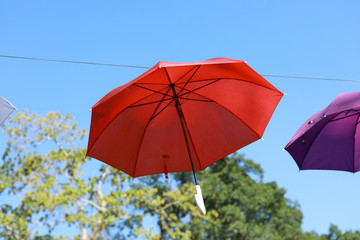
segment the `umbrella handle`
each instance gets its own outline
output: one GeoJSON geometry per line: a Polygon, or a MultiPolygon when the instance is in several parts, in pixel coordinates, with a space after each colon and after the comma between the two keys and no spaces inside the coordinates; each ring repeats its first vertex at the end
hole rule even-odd
{"type": "Polygon", "coordinates": [[[206,210],[203,199],[200,185],[196,185],[195,187],[196,191],[195,198],[196,204],[201,215],[204,216],[206,214],[206,210]]]}

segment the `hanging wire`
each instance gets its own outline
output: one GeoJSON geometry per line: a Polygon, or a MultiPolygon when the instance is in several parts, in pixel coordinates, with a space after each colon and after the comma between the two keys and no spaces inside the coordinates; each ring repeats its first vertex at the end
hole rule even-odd
{"type": "Polygon", "coordinates": [[[356,82],[360,82],[360,80],[351,79],[347,79],[331,78],[326,78],[314,77],[296,76],[291,76],[273,75],[262,75],[260,76],[267,77],[284,78],[304,79],[315,80],[335,81],[339,81],[356,82]]]}
{"type": "Polygon", "coordinates": [[[11,58],[29,60],[47,61],[60,62],[69,63],[86,64],[95,65],[110,66],[121,67],[138,68],[142,68],[149,69],[150,67],[141,66],[129,65],[112,64],[104,63],[92,62],[78,61],[64,60],[54,59],[38,58],[28,57],[18,56],[0,55],[0,57],[7,58],[11,58]]]}
{"type": "MultiPolygon", "coordinates": [[[[26,60],[48,61],[56,62],[71,63],[81,64],[96,65],[106,66],[121,67],[133,68],[150,69],[150,67],[144,66],[131,65],[117,64],[104,63],[94,62],[80,61],[64,60],[56,59],[38,58],[30,57],[18,56],[4,55],[0,55],[0,57],[5,58],[21,59],[26,60]]],[[[263,74],[260,76],[267,77],[282,78],[303,79],[314,80],[335,81],[356,82],[360,82],[360,80],[353,79],[331,78],[312,77],[304,76],[293,76],[275,75],[271,75],[263,74]]]]}

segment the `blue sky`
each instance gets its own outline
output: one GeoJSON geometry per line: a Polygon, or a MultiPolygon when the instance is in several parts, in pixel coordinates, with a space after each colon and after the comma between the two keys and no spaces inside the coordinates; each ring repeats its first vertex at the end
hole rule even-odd
{"type": "MultiPolygon", "coordinates": [[[[0,1],[0,55],[7,55],[146,66],[151,67],[159,61],[182,62],[194,62],[216,57],[225,57],[244,60],[257,72],[264,75],[280,75],[336,78],[360,80],[360,14],[360,2],[356,0],[338,1],[330,0],[306,1],[188,1],[78,1],[0,1]]],[[[287,95],[282,99],[264,134],[264,138],[238,151],[261,165],[265,172],[265,181],[274,181],[287,190],[287,197],[300,203],[303,214],[303,229],[307,231],[313,230],[324,234],[332,223],[344,230],[359,229],[358,220],[360,210],[357,206],[360,198],[360,174],[330,171],[299,171],[295,163],[287,152],[282,149],[305,120],[318,111],[324,108],[340,93],[359,91],[360,82],[329,81],[266,77],[266,79],[287,95]]],[[[141,69],[10,59],[0,57],[0,95],[8,99],[21,111],[27,110],[44,114],[49,111],[73,114],[81,127],[88,129],[90,125],[90,108],[110,90],[131,80],[145,71],[141,69]]],[[[4,142],[0,141],[0,151],[5,148],[4,142]]]]}

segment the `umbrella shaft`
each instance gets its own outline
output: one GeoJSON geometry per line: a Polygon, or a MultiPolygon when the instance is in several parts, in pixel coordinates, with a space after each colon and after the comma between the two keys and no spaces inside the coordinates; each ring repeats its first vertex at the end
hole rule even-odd
{"type": "Polygon", "coordinates": [[[193,162],[191,153],[190,149],[190,145],[188,137],[186,133],[185,121],[184,118],[183,113],[181,109],[179,100],[175,90],[174,84],[170,84],[171,88],[172,88],[175,104],[176,110],[177,108],[177,113],[178,113],[182,128],[189,156],[193,173],[195,184],[196,185],[198,185],[195,168],[193,162]]]}

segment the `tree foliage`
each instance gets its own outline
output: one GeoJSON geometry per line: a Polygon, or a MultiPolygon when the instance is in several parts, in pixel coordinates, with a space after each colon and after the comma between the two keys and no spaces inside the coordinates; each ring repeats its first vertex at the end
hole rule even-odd
{"type": "Polygon", "coordinates": [[[307,233],[305,233],[302,239],[305,240],[356,240],[360,239],[360,231],[346,231],[342,232],[338,227],[332,224],[331,224],[329,228],[329,232],[326,234],[324,234],[320,235],[315,232],[307,233]]]}
{"type": "Polygon", "coordinates": [[[9,120],[7,125],[2,128],[8,133],[9,139],[3,155],[0,167],[0,193],[2,197],[0,223],[0,238],[7,239],[108,239],[133,239],[137,238],[158,239],[161,235],[174,239],[189,239],[190,234],[185,221],[181,221],[177,215],[171,213],[170,209],[180,209],[185,212],[191,211],[200,216],[193,205],[189,203],[190,193],[190,184],[185,184],[181,188],[175,187],[170,191],[166,191],[158,185],[154,186],[132,179],[127,175],[118,170],[94,160],[85,158],[85,148],[79,148],[76,144],[81,143],[86,134],[84,129],[78,129],[76,123],[70,115],[63,116],[58,113],[49,112],[45,117],[24,112],[9,120]],[[161,231],[151,231],[143,224],[144,216],[152,216],[159,219],[153,226],[161,225],[161,231]],[[66,229],[64,232],[58,229],[66,229]]]}
{"type": "Polygon", "coordinates": [[[6,239],[28,239],[53,236],[54,230],[59,227],[78,230],[74,236],[59,234],[55,239],[62,239],[68,237],[72,239],[98,239],[112,228],[123,230],[125,226],[137,226],[142,217],[130,211],[136,196],[141,195],[145,198],[155,193],[153,189],[141,189],[133,190],[129,184],[129,177],[106,165],[100,165],[94,172],[84,173],[85,164],[90,160],[85,158],[85,149],[75,147],[76,143],[82,140],[86,134],[85,130],[77,130],[77,124],[72,120],[71,115],[63,116],[57,113],[49,113],[44,117],[26,113],[19,114],[11,120],[10,126],[5,127],[10,139],[7,145],[0,170],[1,179],[0,188],[1,195],[6,195],[9,200],[4,202],[1,207],[2,213],[0,220],[0,226],[3,230],[0,236],[6,239]],[[22,199],[14,202],[18,197],[22,199]],[[31,229],[41,229],[41,231],[31,229]]]}
{"type": "MultiPolygon", "coordinates": [[[[302,214],[297,203],[292,202],[284,197],[285,190],[277,187],[276,183],[263,183],[263,173],[260,166],[238,154],[234,154],[225,158],[209,167],[199,175],[202,185],[205,204],[208,210],[216,211],[218,215],[216,222],[208,222],[198,218],[193,218],[191,226],[194,237],[192,239],[214,239],[212,240],[237,239],[299,239],[302,233],[301,228],[302,214]]],[[[178,178],[183,181],[186,179],[183,172],[178,178]]]]}
{"type": "Polygon", "coordinates": [[[0,239],[80,239],[84,240],[107,239],[185,239],[222,239],[321,239],[360,239],[360,232],[347,231],[343,233],[334,225],[330,226],[329,234],[319,235],[315,232],[305,233],[301,230],[302,213],[298,204],[286,198],[284,189],[278,187],[275,182],[264,183],[262,167],[236,153],[219,161],[198,174],[208,214],[204,216],[200,215],[195,205],[194,196],[195,191],[191,174],[185,172],[172,175],[169,180],[164,180],[163,174],[133,179],[120,171],[98,161],[85,158],[85,149],[78,146],[85,143],[86,131],[78,128],[76,123],[70,115],[63,116],[58,113],[50,112],[45,116],[21,112],[2,127],[9,137],[0,164],[0,239]]]}

